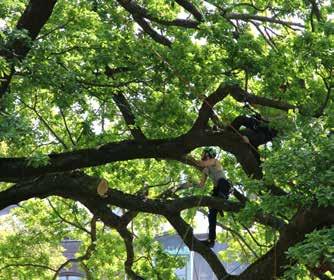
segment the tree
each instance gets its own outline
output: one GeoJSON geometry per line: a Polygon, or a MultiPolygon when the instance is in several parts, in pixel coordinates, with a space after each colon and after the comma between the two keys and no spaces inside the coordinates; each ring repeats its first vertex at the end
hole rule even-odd
{"type": "Polygon", "coordinates": [[[333,277],[334,207],[333,98],[334,40],[333,9],[328,1],[208,1],[168,0],[126,1],[5,0],[1,2],[0,81],[1,109],[0,208],[19,203],[14,215],[21,221],[1,233],[1,276],[6,279],[53,279],[66,263],[59,249],[61,239],[67,237],[83,240],[80,256],[73,261],[80,262],[90,278],[99,279],[103,278],[124,279],[123,264],[127,275],[133,279],[173,279],[172,270],[183,262],[162,252],[154,238],[162,230],[161,225],[168,221],[190,249],[199,252],[208,262],[219,279],[306,279],[311,276],[329,280],[333,277]],[[221,160],[230,180],[239,187],[229,201],[210,197],[207,190],[179,190],[175,188],[181,177],[196,178],[198,171],[187,159],[187,154],[204,146],[216,146],[221,148],[221,160]],[[251,264],[240,276],[228,275],[217,256],[194,237],[192,227],[194,211],[205,206],[215,207],[227,213],[220,221],[224,231],[218,239],[229,244],[228,255],[251,264]],[[279,133],[272,143],[261,142],[256,134],[249,139],[266,145],[260,146],[261,161],[256,157],[255,147],[244,142],[239,132],[229,129],[231,123],[239,116],[252,113],[250,109],[261,113],[279,133]],[[107,179],[111,188],[107,198],[100,197],[95,190],[101,178],[107,179]]]}

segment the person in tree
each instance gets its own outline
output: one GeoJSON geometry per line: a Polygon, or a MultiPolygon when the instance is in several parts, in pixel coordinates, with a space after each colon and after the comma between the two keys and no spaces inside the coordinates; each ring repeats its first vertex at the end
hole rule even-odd
{"type": "Polygon", "coordinates": [[[259,154],[257,150],[258,146],[259,146],[273,140],[277,134],[277,130],[273,128],[269,127],[269,122],[263,119],[259,113],[255,113],[255,114],[248,116],[245,115],[239,116],[229,125],[227,129],[233,132],[237,132],[241,134],[245,142],[249,144],[253,147],[252,151],[260,164],[260,158],[259,154]]]}
{"type": "MultiPolygon", "coordinates": [[[[200,182],[198,187],[204,187],[206,181],[208,177],[213,181],[214,187],[212,193],[212,197],[219,197],[223,198],[227,200],[230,192],[231,187],[230,183],[226,180],[224,175],[222,166],[216,158],[216,151],[210,147],[205,147],[202,154],[201,160],[197,160],[190,156],[186,158],[197,166],[202,169],[203,174],[200,182]]],[[[210,247],[214,247],[216,236],[216,230],[217,216],[218,210],[213,208],[209,208],[209,213],[208,217],[209,221],[209,232],[208,239],[201,241],[206,245],[210,247]]],[[[223,212],[219,211],[222,216],[223,216],[223,212]]]]}

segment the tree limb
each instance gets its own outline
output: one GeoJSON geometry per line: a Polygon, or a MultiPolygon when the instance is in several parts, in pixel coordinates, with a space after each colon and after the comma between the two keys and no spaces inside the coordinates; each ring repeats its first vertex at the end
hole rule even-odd
{"type": "Polygon", "coordinates": [[[197,252],[202,255],[205,260],[209,263],[217,278],[220,279],[225,279],[228,275],[228,274],[224,267],[214,252],[209,248],[196,239],[193,233],[193,230],[190,225],[185,222],[179,215],[167,215],[166,217],[169,222],[174,228],[190,250],[197,252]]]}
{"type": "MultiPolygon", "coordinates": [[[[24,12],[18,21],[16,28],[20,30],[27,30],[29,37],[33,42],[51,15],[57,0],[30,0],[24,12]]],[[[0,56],[2,56],[9,62],[14,58],[24,59],[31,48],[31,45],[27,43],[24,39],[17,39],[7,45],[5,48],[9,50],[5,54],[0,51],[0,56]]],[[[14,64],[11,67],[11,72],[9,75],[5,75],[0,81],[0,98],[3,97],[7,90],[14,72],[14,64]]]]}
{"type": "Polygon", "coordinates": [[[146,138],[144,134],[141,130],[136,123],[136,119],[132,111],[129,103],[123,94],[119,92],[120,93],[114,94],[113,93],[112,97],[117,106],[121,112],[125,121],[129,128],[135,140],[141,141],[146,140],[146,138]]]}
{"type": "MultiPolygon", "coordinates": [[[[247,268],[237,279],[242,280],[256,279],[263,280],[272,279],[267,277],[273,277],[273,278],[282,276],[286,268],[285,266],[291,264],[291,263],[286,254],[287,250],[291,247],[302,241],[307,233],[309,233],[318,228],[329,226],[334,224],[334,206],[322,207],[314,205],[309,208],[301,209],[284,229],[281,233],[278,241],[272,249],[247,268]]],[[[229,280],[233,278],[226,278],[229,280]]]]}
{"type": "Polygon", "coordinates": [[[62,265],[59,266],[54,275],[52,279],[52,280],[56,280],[61,270],[66,267],[66,265],[70,264],[75,262],[80,263],[85,260],[87,260],[90,258],[94,251],[96,247],[96,239],[97,241],[96,232],[96,221],[97,221],[96,217],[93,217],[91,221],[91,229],[90,233],[91,241],[90,245],[88,246],[84,254],[76,258],[69,259],[65,261],[62,265]]]}
{"type": "Polygon", "coordinates": [[[204,20],[203,17],[202,13],[195,7],[195,5],[190,2],[186,0],[175,0],[177,3],[194,16],[197,20],[197,21],[202,22],[204,20]]]}

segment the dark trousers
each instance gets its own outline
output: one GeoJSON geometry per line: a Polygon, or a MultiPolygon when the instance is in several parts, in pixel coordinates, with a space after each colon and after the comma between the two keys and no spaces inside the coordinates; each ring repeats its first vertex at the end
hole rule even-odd
{"type": "MultiPolygon", "coordinates": [[[[212,195],[214,197],[219,197],[223,198],[228,199],[229,193],[231,186],[229,182],[226,179],[222,178],[218,180],[218,185],[214,187],[212,195]]],[[[217,215],[218,211],[217,209],[209,208],[209,213],[208,217],[209,221],[209,239],[211,240],[215,240],[216,238],[216,231],[217,215]]]]}

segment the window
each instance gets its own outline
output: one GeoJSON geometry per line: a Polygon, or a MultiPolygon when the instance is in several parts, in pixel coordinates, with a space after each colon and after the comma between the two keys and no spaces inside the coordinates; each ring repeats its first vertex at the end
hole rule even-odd
{"type": "Polygon", "coordinates": [[[59,280],[82,280],[83,278],[79,276],[61,276],[60,275],[59,280]]]}

